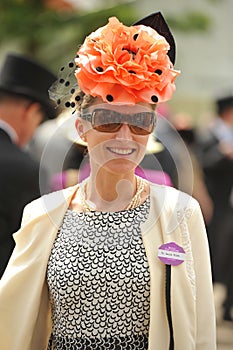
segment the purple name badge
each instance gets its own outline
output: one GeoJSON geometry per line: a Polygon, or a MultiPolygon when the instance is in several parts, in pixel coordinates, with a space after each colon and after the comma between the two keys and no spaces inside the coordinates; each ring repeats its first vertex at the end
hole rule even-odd
{"type": "Polygon", "coordinates": [[[158,250],[158,257],[160,260],[162,262],[167,265],[177,266],[178,265],[184,262],[185,258],[185,252],[183,248],[175,243],[176,242],[170,242],[160,246],[158,250]]]}

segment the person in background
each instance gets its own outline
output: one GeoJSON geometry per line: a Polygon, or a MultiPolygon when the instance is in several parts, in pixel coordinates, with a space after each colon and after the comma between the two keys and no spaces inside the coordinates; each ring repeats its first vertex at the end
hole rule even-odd
{"type": "Polygon", "coordinates": [[[210,246],[213,274],[213,280],[216,286],[220,284],[226,285],[227,291],[226,299],[223,304],[223,319],[233,321],[231,311],[233,303],[233,280],[232,276],[233,264],[232,254],[233,238],[233,206],[232,202],[233,180],[233,95],[229,94],[219,97],[216,101],[216,115],[208,128],[198,134],[199,158],[203,168],[205,176],[205,180],[208,191],[212,199],[214,207],[212,218],[208,225],[207,229],[210,246]]]}
{"type": "Polygon", "coordinates": [[[51,191],[54,191],[66,188],[74,185],[81,181],[85,178],[89,176],[90,172],[89,158],[87,152],[87,144],[80,139],[73,141],[73,142],[64,158],[64,162],[63,164],[62,171],[56,173],[52,176],[50,184],[51,191]]]}
{"type": "Polygon", "coordinates": [[[160,165],[163,170],[171,177],[172,183],[175,188],[180,189],[180,174],[179,172],[180,166],[184,161],[187,165],[189,170],[189,160],[185,154],[186,148],[183,143],[181,145],[180,139],[176,131],[171,122],[171,120],[173,113],[167,101],[158,105],[157,110],[157,116],[156,127],[154,133],[155,138],[162,144],[163,150],[157,154],[145,156],[142,162],[143,166],[149,167],[157,166],[156,162],[154,161],[154,157],[160,165]],[[183,154],[183,157],[180,156],[183,154]]]}
{"type": "Polygon", "coordinates": [[[16,54],[8,54],[5,58],[0,73],[0,184],[0,278],[4,271],[14,247],[14,243],[12,234],[19,229],[22,216],[23,208],[27,203],[41,195],[40,187],[44,189],[46,179],[42,169],[41,178],[41,185],[39,182],[39,176],[40,170],[39,163],[35,162],[23,149],[32,137],[35,130],[44,120],[55,117],[55,110],[51,101],[49,100],[48,91],[49,86],[56,80],[56,76],[47,69],[36,62],[26,57],[16,54]]]}
{"type": "MultiPolygon", "coordinates": [[[[72,125],[70,125],[70,121],[66,120],[71,118],[71,113],[66,113],[69,112],[63,109],[56,119],[48,120],[38,127],[33,137],[28,146],[28,150],[31,156],[38,161],[40,161],[41,166],[46,170],[48,182],[48,193],[62,187],[63,179],[58,179],[57,174],[67,168],[67,161],[70,157],[70,153],[74,146],[73,141],[67,135],[67,129],[72,128],[72,125]]],[[[80,157],[81,159],[81,155],[79,152],[80,157]]]]}
{"type": "MultiPolygon", "coordinates": [[[[213,202],[208,191],[205,181],[204,174],[201,163],[200,163],[198,158],[196,149],[197,145],[196,136],[197,132],[195,127],[193,124],[192,117],[187,113],[174,113],[171,119],[171,121],[177,132],[183,141],[185,146],[188,151],[191,162],[192,167],[193,179],[192,187],[190,189],[190,170],[184,163],[179,173],[181,178],[180,185],[179,189],[191,195],[199,202],[205,222],[208,226],[212,218],[213,212],[213,202]]],[[[181,158],[182,156],[182,149],[181,151],[181,158]]]]}
{"type": "MultiPolygon", "coordinates": [[[[80,138],[87,143],[90,163],[90,175],[80,184],[44,196],[27,205],[24,212],[22,227],[15,235],[16,246],[0,284],[0,328],[1,350],[46,350],[96,349],[187,350],[216,350],[215,317],[208,243],[203,218],[197,201],[190,196],[169,186],[154,184],[135,174],[135,170],[145,155],[147,143],[156,123],[156,107],[158,103],[170,99],[175,89],[175,80],[179,73],[174,67],[175,57],[175,45],[173,37],[162,15],[159,11],[130,26],[125,26],[115,17],[111,17],[107,24],[89,35],[79,49],[74,63],[68,63],[75,75],[77,82],[71,97],[65,104],[77,111],[75,126],[80,138]]],[[[53,85],[56,101],[60,102],[62,97],[53,85]]],[[[59,92],[64,81],[60,78],[57,84],[59,92]]],[[[65,87],[70,80],[64,80],[65,87]]]]}

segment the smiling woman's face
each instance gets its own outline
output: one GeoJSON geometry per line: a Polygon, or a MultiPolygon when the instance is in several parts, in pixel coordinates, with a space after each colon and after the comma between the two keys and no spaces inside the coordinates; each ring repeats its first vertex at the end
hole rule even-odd
{"type": "MultiPolygon", "coordinates": [[[[97,171],[102,168],[114,173],[122,173],[120,174],[128,173],[134,170],[144,157],[145,152],[149,136],[149,134],[141,135],[134,133],[134,127],[130,128],[126,122],[123,122],[120,128],[113,132],[104,132],[93,129],[91,123],[78,117],[76,124],[77,129],[79,133],[85,140],[88,144],[88,149],[90,158],[91,168],[95,167],[97,171]]],[[[142,103],[131,106],[129,105],[111,105],[101,102],[101,104],[96,101],[92,106],[84,110],[83,113],[88,113],[89,115],[97,109],[103,109],[105,114],[108,114],[107,109],[111,115],[111,111],[115,111],[117,116],[124,114],[126,121],[128,117],[132,118],[139,116],[143,118],[143,113],[147,114],[153,112],[152,106],[146,103],[142,103]]]]}

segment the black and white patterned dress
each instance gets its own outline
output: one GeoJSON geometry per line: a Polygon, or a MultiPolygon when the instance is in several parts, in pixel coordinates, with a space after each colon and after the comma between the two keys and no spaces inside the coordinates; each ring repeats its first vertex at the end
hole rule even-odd
{"type": "Polygon", "coordinates": [[[148,344],[150,296],[150,278],[148,264],[141,236],[140,224],[145,221],[148,215],[150,204],[149,197],[145,202],[135,209],[117,212],[76,212],[68,209],[53,246],[47,268],[47,278],[52,308],[52,316],[53,330],[48,348],[52,348],[56,350],[105,350],[109,349],[116,350],[131,350],[148,349],[148,344]]]}

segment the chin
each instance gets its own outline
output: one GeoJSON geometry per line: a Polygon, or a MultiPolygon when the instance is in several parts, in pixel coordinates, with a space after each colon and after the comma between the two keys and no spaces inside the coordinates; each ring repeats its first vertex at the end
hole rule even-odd
{"type": "Polygon", "coordinates": [[[106,163],[104,166],[108,171],[113,173],[116,174],[126,174],[131,172],[134,171],[137,166],[138,165],[129,160],[115,159],[117,160],[112,160],[106,163]]]}

